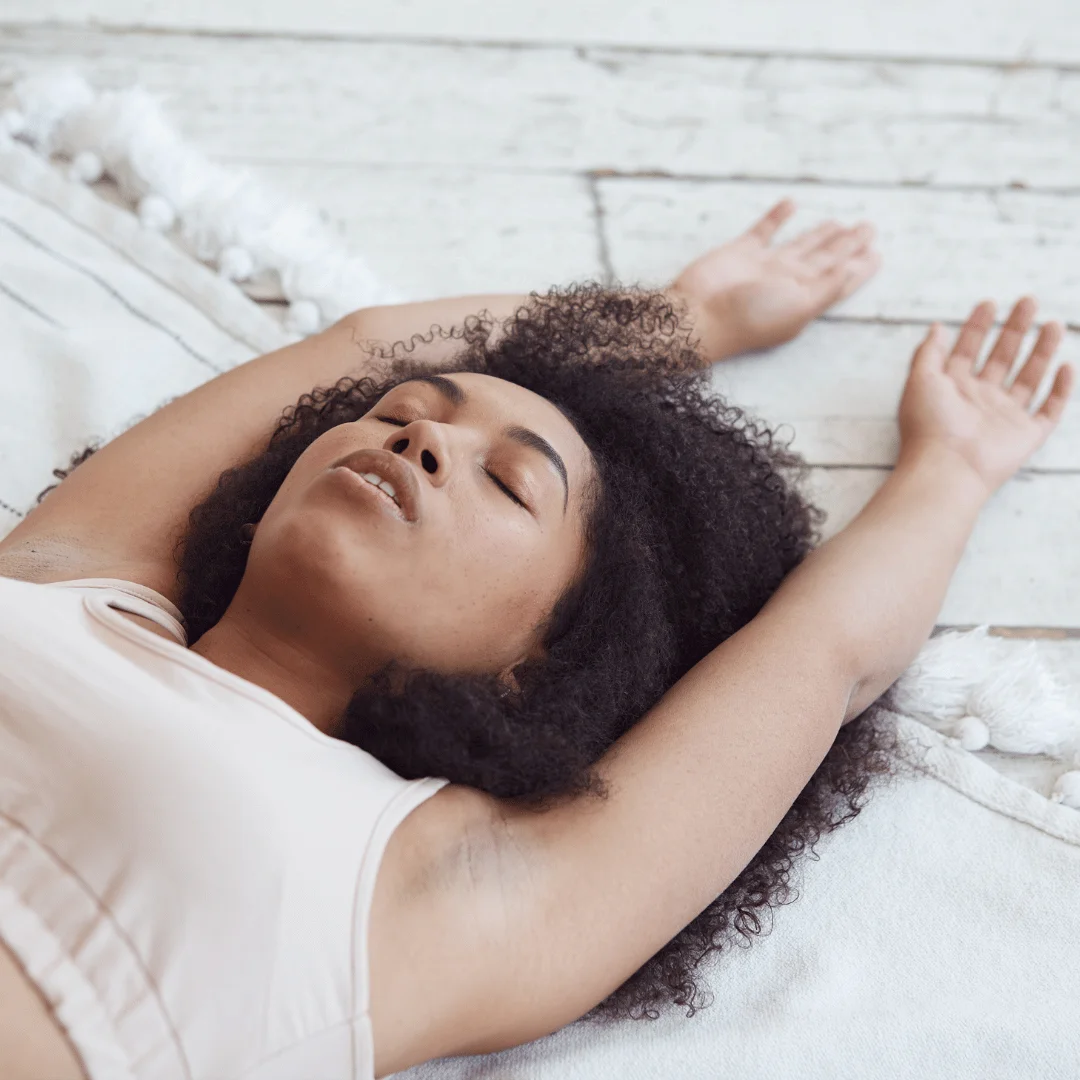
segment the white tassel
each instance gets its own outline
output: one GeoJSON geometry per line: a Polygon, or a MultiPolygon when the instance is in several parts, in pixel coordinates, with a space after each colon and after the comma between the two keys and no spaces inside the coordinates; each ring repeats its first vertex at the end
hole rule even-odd
{"type": "Polygon", "coordinates": [[[891,695],[893,708],[952,738],[966,750],[977,751],[987,747],[1013,754],[1039,754],[1070,762],[1074,769],[1060,779],[1062,801],[1071,806],[1075,785],[1080,782],[1080,703],[1071,700],[1065,688],[1047,669],[1033,640],[1021,646],[990,636],[986,625],[967,632],[951,631],[930,639],[894,686],[891,695]]]}
{"type": "Polygon", "coordinates": [[[48,155],[58,150],[65,137],[67,124],[93,101],[94,94],[86,80],[73,71],[62,70],[30,76],[15,83],[13,87],[14,109],[18,119],[17,130],[10,133],[25,139],[41,153],[48,155]]]}
{"type": "Polygon", "coordinates": [[[954,735],[965,750],[972,751],[978,751],[988,747],[990,740],[990,732],[985,723],[976,717],[968,715],[961,719],[954,730],[954,735]]]}
{"type": "Polygon", "coordinates": [[[21,136],[26,130],[26,119],[22,112],[15,108],[8,108],[0,112],[0,132],[11,137],[21,136]]]}
{"type": "Polygon", "coordinates": [[[97,183],[104,174],[104,164],[99,155],[92,151],[85,150],[79,152],[73,159],[68,172],[69,177],[75,181],[90,184],[97,183]]]}
{"type": "Polygon", "coordinates": [[[1050,797],[1051,801],[1076,809],[1080,809],[1080,770],[1070,770],[1061,775],[1056,782],[1050,797]]]}
{"type": "Polygon", "coordinates": [[[246,249],[233,245],[222,250],[218,263],[218,271],[221,276],[229,280],[240,282],[248,280],[254,271],[254,261],[251,255],[246,249]]]}
{"type": "Polygon", "coordinates": [[[146,227],[166,231],[175,227],[177,238],[200,260],[215,265],[222,276],[238,282],[257,277],[261,283],[278,281],[281,298],[292,301],[288,320],[295,332],[307,334],[357,308],[402,299],[381,284],[364,260],[347,252],[316,212],[271,191],[246,170],[217,165],[189,145],[168,121],[155,98],[139,88],[95,94],[79,75],[55,71],[21,80],[14,85],[12,106],[3,115],[3,128],[47,155],[55,153],[71,158],[70,175],[88,183],[100,178],[97,166],[114,181],[146,227]]]}
{"type": "Polygon", "coordinates": [[[143,197],[139,202],[137,212],[142,224],[147,228],[159,231],[167,231],[172,228],[176,220],[176,212],[166,199],[159,195],[151,193],[143,197]]]}

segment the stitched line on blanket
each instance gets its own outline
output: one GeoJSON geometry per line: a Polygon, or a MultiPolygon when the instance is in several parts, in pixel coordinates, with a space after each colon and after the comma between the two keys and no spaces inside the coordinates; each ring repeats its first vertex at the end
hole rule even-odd
{"type": "Polygon", "coordinates": [[[125,297],[109,283],[90,270],[56,251],[5,217],[0,216],[0,221],[23,240],[53,257],[65,265],[91,279],[124,306],[129,312],[173,339],[180,347],[197,361],[218,374],[223,370],[191,347],[183,338],[151,316],[139,310],[125,297]]]}
{"type": "Polygon", "coordinates": [[[25,517],[24,513],[18,510],[9,504],[2,500],[0,500],[0,509],[6,510],[17,517],[21,518],[25,517]]]}
{"type": "Polygon", "coordinates": [[[6,295],[24,308],[55,327],[62,329],[66,329],[50,316],[39,309],[0,280],[0,292],[6,295]]]}
{"type": "MultiPolygon", "coordinates": [[[[81,231],[98,243],[103,244],[136,268],[149,275],[168,289],[173,289],[172,284],[152,269],[136,259],[122,246],[118,245],[114,238],[107,236],[78,218],[70,217],[55,203],[46,196],[20,182],[18,187],[22,194],[51,211],[57,211],[61,213],[66,223],[81,231]]],[[[225,334],[243,347],[257,351],[261,349],[260,344],[237,332],[233,327],[220,320],[215,313],[200,309],[202,314],[225,334]]]]}

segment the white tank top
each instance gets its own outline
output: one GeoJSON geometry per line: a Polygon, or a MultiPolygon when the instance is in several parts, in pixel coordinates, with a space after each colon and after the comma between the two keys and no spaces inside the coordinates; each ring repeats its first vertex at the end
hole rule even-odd
{"type": "Polygon", "coordinates": [[[438,777],[407,782],[364,751],[323,734],[281,699],[187,650],[182,615],[167,599],[144,587],[105,578],[40,585],[0,577],[0,936],[45,996],[94,1080],[372,1080],[374,1072],[369,1006],[367,927],[376,874],[389,837],[406,815],[448,782],[438,777]],[[122,616],[116,608],[147,617],[173,634],[172,642],[122,616]]]}

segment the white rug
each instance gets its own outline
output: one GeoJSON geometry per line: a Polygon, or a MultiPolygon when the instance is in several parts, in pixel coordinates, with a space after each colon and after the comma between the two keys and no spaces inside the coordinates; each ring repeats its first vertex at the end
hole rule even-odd
{"type": "Polygon", "coordinates": [[[111,439],[140,417],[229,367],[286,343],[290,336],[237,288],[183,253],[164,236],[141,227],[135,216],[102,200],[84,186],[69,181],[25,146],[15,143],[0,149],[0,371],[6,408],[0,410],[0,537],[10,531],[51,479],[51,471],[93,438],[111,439]]]}

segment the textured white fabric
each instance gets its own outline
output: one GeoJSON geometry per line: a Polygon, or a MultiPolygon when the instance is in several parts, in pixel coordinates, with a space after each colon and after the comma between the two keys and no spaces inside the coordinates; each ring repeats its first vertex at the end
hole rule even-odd
{"type": "MultiPolygon", "coordinates": [[[[379,863],[395,826],[447,782],[434,777],[407,782],[360,749],[324,735],[279,698],[120,615],[113,607],[148,614],[147,589],[141,595],[89,583],[40,585],[0,578],[0,936],[46,995],[94,1080],[270,1080],[282,1077],[373,1080],[368,988],[367,922],[379,863]]],[[[159,622],[175,633],[175,612],[163,599],[159,622]]]]}
{"type": "Polygon", "coordinates": [[[223,275],[234,280],[258,279],[252,286],[293,302],[286,322],[299,333],[310,333],[362,306],[398,302],[401,298],[378,280],[363,258],[345,248],[315,210],[276,193],[247,170],[212,162],[174,127],[155,98],[141,87],[96,93],[78,73],[59,68],[18,79],[8,95],[11,105],[3,114],[8,128],[45,155],[56,153],[69,161],[68,173],[90,182],[108,174],[148,228],[162,230],[176,229],[179,239],[199,258],[216,264],[223,275]]]}
{"type": "Polygon", "coordinates": [[[162,404],[240,362],[287,343],[287,334],[236,288],[184,254],[163,236],[142,229],[136,218],[82,186],[68,181],[23,145],[0,146],[0,375],[6,399],[19,407],[0,410],[0,537],[12,529],[57,468],[94,438],[109,439],[162,404]]]}

